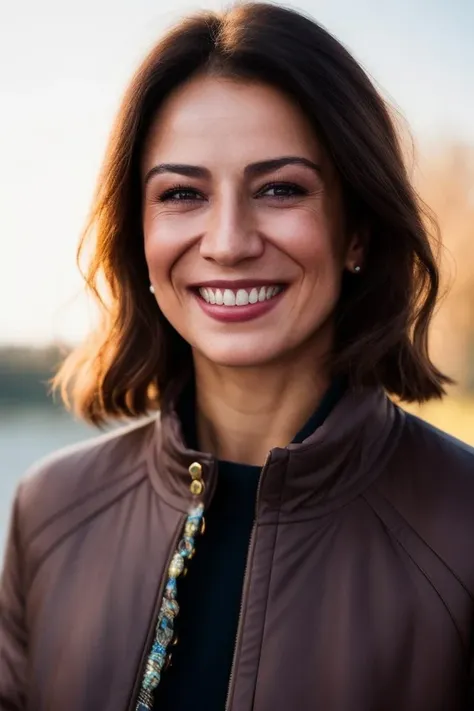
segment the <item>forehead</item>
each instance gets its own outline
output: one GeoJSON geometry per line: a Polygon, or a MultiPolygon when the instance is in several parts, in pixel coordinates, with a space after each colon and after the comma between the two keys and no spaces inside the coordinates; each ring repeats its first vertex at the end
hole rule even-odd
{"type": "Polygon", "coordinates": [[[308,119],[295,103],[284,94],[269,85],[214,77],[199,76],[192,79],[171,94],[164,103],[154,119],[145,147],[142,163],[145,173],[157,162],[193,162],[211,167],[226,162],[237,165],[282,155],[301,155],[320,162],[323,158],[321,146],[308,119]]]}

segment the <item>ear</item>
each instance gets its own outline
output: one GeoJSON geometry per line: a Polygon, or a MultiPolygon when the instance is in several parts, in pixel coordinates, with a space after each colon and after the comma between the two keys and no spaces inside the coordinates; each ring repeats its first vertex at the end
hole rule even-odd
{"type": "Polygon", "coordinates": [[[344,262],[344,266],[348,271],[357,273],[362,270],[367,252],[369,239],[366,231],[361,230],[352,234],[350,238],[349,243],[346,250],[346,254],[344,262]]]}

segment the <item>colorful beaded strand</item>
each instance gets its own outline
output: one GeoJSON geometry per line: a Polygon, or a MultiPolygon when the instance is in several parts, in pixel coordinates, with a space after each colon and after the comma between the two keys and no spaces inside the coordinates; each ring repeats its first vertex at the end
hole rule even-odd
{"type": "Polygon", "coordinates": [[[173,639],[174,633],[174,621],[179,612],[179,606],[176,599],[177,593],[177,579],[184,571],[186,559],[191,559],[195,552],[195,537],[204,530],[203,504],[199,504],[189,513],[184,526],[183,535],[172,558],[168,571],[168,578],[165,588],[157,621],[154,641],[150,652],[148,656],[135,711],[151,711],[153,707],[153,695],[160,682],[162,672],[169,659],[168,648],[173,639]]]}

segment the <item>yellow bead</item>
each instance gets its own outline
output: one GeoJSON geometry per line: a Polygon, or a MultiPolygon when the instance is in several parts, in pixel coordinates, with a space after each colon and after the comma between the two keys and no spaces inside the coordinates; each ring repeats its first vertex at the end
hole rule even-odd
{"type": "Polygon", "coordinates": [[[188,472],[189,470],[189,473],[193,479],[200,479],[202,476],[202,468],[201,464],[197,462],[193,462],[189,467],[188,472]]]}
{"type": "Polygon", "coordinates": [[[183,572],[184,566],[184,562],[183,557],[178,554],[174,554],[173,558],[169,567],[169,576],[172,578],[176,578],[183,572]]]}
{"type": "Polygon", "coordinates": [[[197,496],[201,495],[204,489],[204,483],[200,480],[196,479],[194,479],[190,486],[190,490],[193,495],[197,496]]]}
{"type": "Polygon", "coordinates": [[[191,538],[195,536],[199,529],[199,525],[197,522],[193,521],[188,521],[185,526],[184,532],[187,537],[191,538]]]}

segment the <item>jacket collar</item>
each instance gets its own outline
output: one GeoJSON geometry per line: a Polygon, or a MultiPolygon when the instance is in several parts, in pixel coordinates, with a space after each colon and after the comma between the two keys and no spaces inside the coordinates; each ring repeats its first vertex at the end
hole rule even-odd
{"type": "MultiPolygon", "coordinates": [[[[402,411],[391,402],[382,389],[347,390],[322,425],[301,443],[272,449],[261,475],[257,505],[257,520],[261,523],[298,521],[324,514],[347,503],[358,495],[375,480],[386,464],[398,440],[404,417],[402,411]]],[[[200,500],[206,508],[211,501],[217,481],[217,463],[213,455],[188,448],[185,443],[181,424],[176,408],[177,397],[169,394],[155,425],[155,435],[148,459],[152,483],[157,491],[170,505],[184,513],[200,500]],[[197,498],[190,491],[194,463],[200,464],[204,491],[197,498]]]]}

